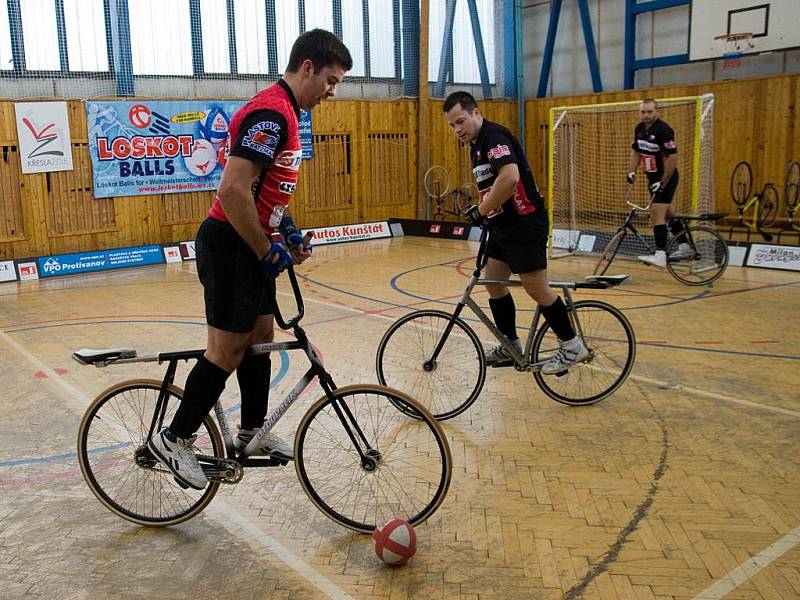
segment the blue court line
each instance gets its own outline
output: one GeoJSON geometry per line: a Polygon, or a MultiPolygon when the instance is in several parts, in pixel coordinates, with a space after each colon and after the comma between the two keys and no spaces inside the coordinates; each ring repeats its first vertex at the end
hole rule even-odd
{"type": "MultiPolygon", "coordinates": [[[[109,321],[101,321],[74,323],[68,323],[45,325],[27,328],[5,330],[9,332],[29,331],[37,329],[115,323],[174,323],[206,326],[206,322],[147,320],[113,320],[109,321]]],[[[69,452],[60,454],[37,457],[0,461],[0,467],[5,467],[28,464],[57,461],[76,457],[78,452],[69,452]]],[[[282,350],[278,352],[281,359],[281,363],[278,373],[270,380],[270,389],[274,389],[288,373],[289,365],[289,357],[286,351],[282,350]]],[[[102,448],[94,449],[89,453],[109,451],[129,445],[129,443],[124,443],[102,448]]],[[[238,409],[241,405],[238,403],[223,411],[228,414],[238,409]]]]}

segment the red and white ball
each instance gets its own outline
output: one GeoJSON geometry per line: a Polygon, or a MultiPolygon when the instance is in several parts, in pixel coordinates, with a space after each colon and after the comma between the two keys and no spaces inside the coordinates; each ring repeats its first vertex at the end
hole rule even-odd
{"type": "Polygon", "coordinates": [[[192,148],[192,155],[184,157],[184,163],[188,171],[194,176],[201,177],[209,175],[215,168],[217,164],[217,153],[211,142],[203,139],[195,139],[192,148]]]}
{"type": "Polygon", "coordinates": [[[381,560],[390,565],[397,566],[405,564],[416,552],[416,534],[413,526],[404,520],[395,518],[374,530],[372,536],[375,542],[375,553],[381,560]]]}

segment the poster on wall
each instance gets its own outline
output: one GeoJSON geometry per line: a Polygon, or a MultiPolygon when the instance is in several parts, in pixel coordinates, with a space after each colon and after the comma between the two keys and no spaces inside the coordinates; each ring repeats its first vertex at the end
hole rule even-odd
{"type": "Polygon", "coordinates": [[[69,171],[73,169],[70,132],[66,102],[25,102],[15,103],[16,124],[19,143],[22,170],[23,174],[59,171],[69,171]]]}
{"type": "Polygon", "coordinates": [[[222,169],[219,159],[223,152],[231,116],[245,103],[241,101],[155,101],[99,102],[91,101],[86,103],[90,153],[92,162],[95,197],[133,196],[215,190],[219,185],[222,169]]]}

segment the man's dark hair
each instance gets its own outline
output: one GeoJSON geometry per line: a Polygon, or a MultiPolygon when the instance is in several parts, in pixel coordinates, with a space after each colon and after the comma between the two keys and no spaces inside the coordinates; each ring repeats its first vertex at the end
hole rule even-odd
{"type": "Polygon", "coordinates": [[[301,34],[292,46],[288,65],[286,69],[287,72],[297,72],[306,59],[311,60],[315,73],[328,66],[338,65],[348,71],[352,69],[353,62],[349,51],[345,44],[332,33],[322,29],[314,29],[301,34]]]}
{"type": "Polygon", "coordinates": [[[446,99],[443,105],[443,112],[448,112],[453,109],[457,105],[461,105],[462,108],[470,113],[477,109],[477,104],[475,98],[470,93],[463,91],[458,91],[450,94],[446,99]]]}
{"type": "Polygon", "coordinates": [[[642,100],[641,104],[652,104],[656,110],[658,107],[657,101],[651,98],[644,98],[646,99],[642,100]]]}

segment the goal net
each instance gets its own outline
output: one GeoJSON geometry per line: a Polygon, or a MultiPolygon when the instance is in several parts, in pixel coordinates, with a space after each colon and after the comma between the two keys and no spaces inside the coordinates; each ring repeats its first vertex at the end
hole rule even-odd
{"type": "MultiPolygon", "coordinates": [[[[639,101],[552,108],[550,112],[549,187],[551,234],[549,254],[553,258],[580,252],[600,254],[631,208],[625,202],[627,187],[626,177],[635,127],[639,122],[639,101]]],[[[713,180],[713,93],[701,96],[657,99],[659,116],[674,130],[678,154],[679,183],[673,199],[673,209],[678,214],[696,214],[714,211],[713,180]]],[[[640,167],[628,200],[645,207],[649,201],[647,178],[640,167]]],[[[628,235],[617,256],[630,257],[647,253],[647,249],[628,235]]],[[[652,242],[652,229],[647,212],[641,211],[636,214],[634,224],[644,238],[652,242]]]]}

